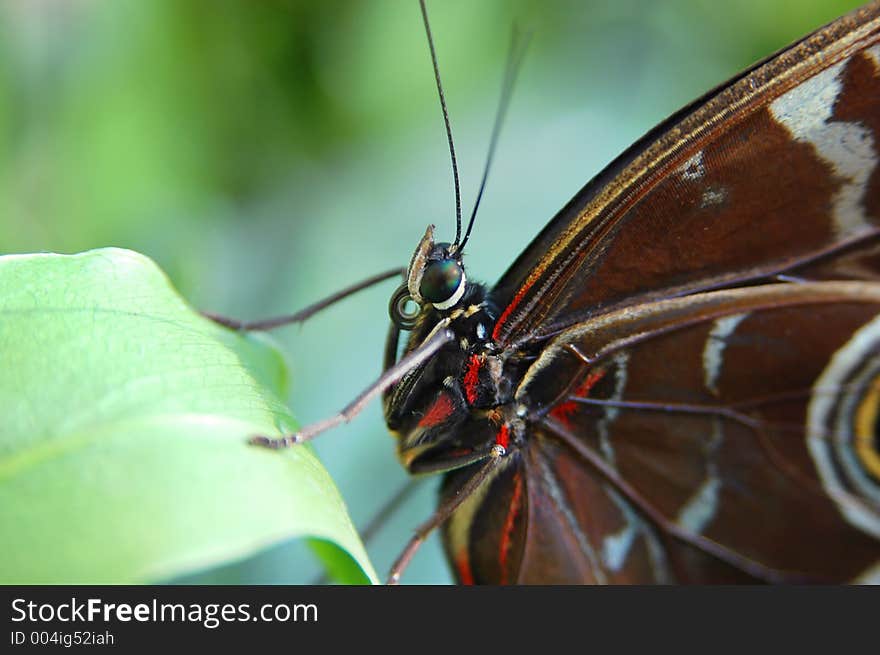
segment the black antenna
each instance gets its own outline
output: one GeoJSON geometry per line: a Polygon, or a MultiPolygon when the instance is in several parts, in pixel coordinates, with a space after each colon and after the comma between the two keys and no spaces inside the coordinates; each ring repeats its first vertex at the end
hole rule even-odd
{"type": "Polygon", "coordinates": [[[493,126],[488,153],[480,185],[464,238],[456,250],[461,251],[468,241],[482,197],[496,149],[498,138],[510,101],[517,74],[521,64],[530,39],[530,34],[526,34],[520,46],[520,36],[519,31],[515,25],[513,26],[505,73],[502,85],[502,91],[493,126]]]}
{"type": "Polygon", "coordinates": [[[450,122],[444,94],[441,82],[436,54],[424,0],[420,0],[420,5],[426,31],[436,83],[441,105],[452,163],[456,204],[456,229],[455,246],[459,243],[461,235],[461,196],[458,170],[450,122]]]}

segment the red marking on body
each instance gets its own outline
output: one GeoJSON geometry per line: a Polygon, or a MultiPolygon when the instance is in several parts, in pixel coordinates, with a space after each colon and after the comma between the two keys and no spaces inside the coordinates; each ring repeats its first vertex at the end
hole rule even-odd
{"type": "Polygon", "coordinates": [[[501,330],[507,320],[525,296],[528,291],[538,278],[538,271],[535,271],[517,293],[511,302],[502,313],[495,325],[492,334],[492,339],[497,341],[501,330]]]}
{"type": "Polygon", "coordinates": [[[508,449],[510,438],[509,430],[508,426],[504,423],[496,436],[495,443],[501,446],[506,450],[508,449]]]}
{"type": "Polygon", "coordinates": [[[462,548],[455,557],[455,565],[462,585],[474,585],[474,580],[473,575],[470,567],[468,555],[466,549],[462,548]]]}
{"type": "Polygon", "coordinates": [[[468,368],[465,374],[464,379],[465,396],[469,404],[473,405],[477,398],[477,388],[479,377],[479,370],[482,364],[482,360],[479,355],[473,354],[469,359],[468,364],[468,368]]]}
{"type": "Polygon", "coordinates": [[[502,532],[499,551],[499,562],[501,571],[500,584],[508,584],[507,574],[508,576],[507,567],[509,553],[512,546],[512,538],[515,522],[521,510],[522,485],[522,477],[518,472],[515,477],[515,485],[512,499],[502,532]]]}
{"type": "MultiPolygon", "coordinates": [[[[559,420],[570,427],[571,417],[579,410],[579,403],[574,400],[569,400],[556,406],[550,411],[550,415],[559,420]]],[[[576,388],[572,395],[579,398],[587,398],[593,386],[600,381],[605,374],[605,370],[600,370],[588,374],[584,381],[576,388]]]]}
{"type": "Polygon", "coordinates": [[[446,392],[440,394],[427,412],[418,423],[418,427],[432,427],[441,423],[447,419],[452,413],[454,409],[454,405],[452,400],[446,392]]]}

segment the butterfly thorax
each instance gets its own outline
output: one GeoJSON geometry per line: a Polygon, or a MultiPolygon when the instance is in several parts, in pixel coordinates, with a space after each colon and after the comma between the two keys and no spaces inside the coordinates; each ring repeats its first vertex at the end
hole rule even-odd
{"type": "MultiPolygon", "coordinates": [[[[466,281],[458,300],[452,307],[440,308],[425,302],[413,322],[402,356],[412,352],[428,341],[440,329],[447,329],[454,337],[422,364],[407,373],[384,394],[384,409],[387,426],[398,439],[398,455],[403,465],[412,473],[443,471],[462,467],[484,458],[496,443],[507,444],[518,439],[522,432],[515,427],[519,422],[514,405],[514,391],[526,368],[526,359],[518,353],[498,349],[491,336],[499,312],[489,298],[487,288],[482,284],[466,281]]],[[[392,324],[390,348],[396,355],[399,327],[392,324]]]]}

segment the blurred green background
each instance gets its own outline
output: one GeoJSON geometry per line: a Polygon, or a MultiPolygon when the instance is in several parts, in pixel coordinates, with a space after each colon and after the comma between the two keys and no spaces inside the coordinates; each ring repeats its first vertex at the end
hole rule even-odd
{"type": "MultiPolygon", "coordinates": [[[[453,237],[453,201],[448,156],[421,19],[416,0],[324,1],[282,0],[0,0],[0,252],[73,252],[109,245],[133,248],[155,259],[194,306],[245,319],[293,311],[373,272],[406,264],[427,223],[436,222],[440,239],[453,237]]],[[[509,1],[434,0],[429,7],[459,155],[466,209],[472,202],[485,154],[512,22],[534,32],[468,253],[470,278],[492,282],[565,201],[630,142],[682,105],[746,66],[859,4],[854,0],[509,1]]],[[[301,422],[316,420],[341,407],[379,373],[389,297],[396,283],[388,282],[277,335],[292,369],[291,406],[301,422]]],[[[357,524],[362,526],[405,480],[376,403],[354,422],[317,440],[316,449],[335,479],[357,524]]],[[[293,542],[227,566],[187,577],[186,582],[298,583],[311,581],[320,570],[307,546],[293,542]]],[[[368,547],[378,571],[386,571],[414,527],[432,512],[437,480],[430,480],[368,547]]],[[[417,555],[404,582],[442,583],[450,580],[436,537],[417,555]]]]}

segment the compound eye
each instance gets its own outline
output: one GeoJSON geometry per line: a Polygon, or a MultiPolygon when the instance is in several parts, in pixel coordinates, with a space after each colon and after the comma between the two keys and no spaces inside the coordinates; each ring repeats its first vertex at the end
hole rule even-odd
{"type": "Polygon", "coordinates": [[[446,309],[456,304],[463,294],[465,285],[465,275],[462,267],[457,260],[451,258],[430,263],[425,269],[418,289],[422,297],[439,309],[446,309]]]}

